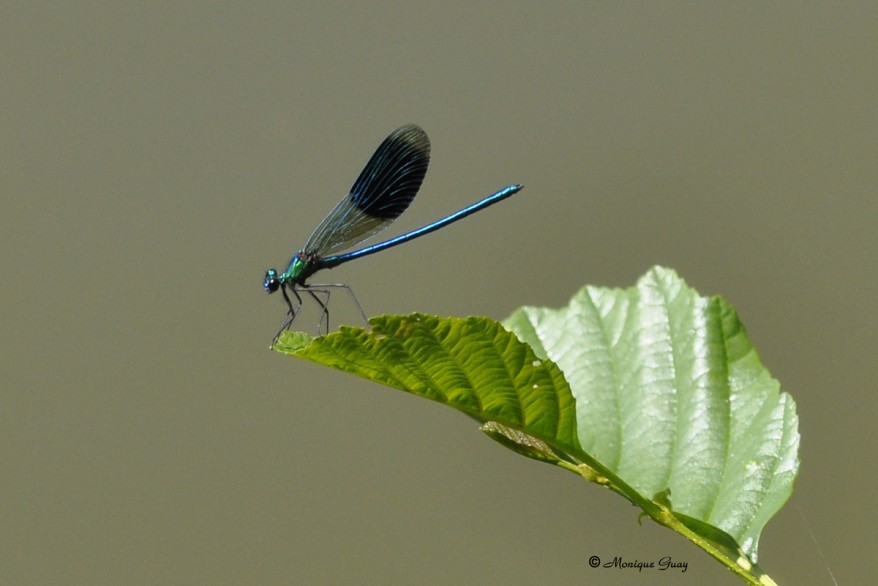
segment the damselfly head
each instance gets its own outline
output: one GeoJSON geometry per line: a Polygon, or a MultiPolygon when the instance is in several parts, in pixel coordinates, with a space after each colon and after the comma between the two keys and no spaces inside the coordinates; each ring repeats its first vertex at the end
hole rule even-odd
{"type": "Polygon", "coordinates": [[[275,269],[268,269],[265,274],[263,286],[266,292],[270,294],[277,291],[280,287],[280,280],[275,269]]]}

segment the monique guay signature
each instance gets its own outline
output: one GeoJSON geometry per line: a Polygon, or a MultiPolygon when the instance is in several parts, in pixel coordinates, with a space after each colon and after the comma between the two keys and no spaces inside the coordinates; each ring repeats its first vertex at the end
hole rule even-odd
{"type": "Polygon", "coordinates": [[[682,561],[675,561],[669,556],[663,557],[656,561],[645,561],[635,560],[631,561],[625,560],[620,556],[616,556],[611,560],[603,563],[602,566],[606,568],[633,569],[637,569],[640,573],[645,569],[657,569],[661,571],[672,569],[678,569],[684,574],[688,568],[688,562],[682,561]]]}

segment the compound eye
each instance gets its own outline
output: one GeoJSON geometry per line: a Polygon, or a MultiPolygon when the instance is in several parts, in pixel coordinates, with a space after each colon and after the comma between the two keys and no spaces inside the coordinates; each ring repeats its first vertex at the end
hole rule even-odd
{"type": "Polygon", "coordinates": [[[270,269],[266,271],[266,272],[263,284],[264,289],[269,293],[276,292],[280,287],[280,281],[278,277],[275,269],[270,269]]]}

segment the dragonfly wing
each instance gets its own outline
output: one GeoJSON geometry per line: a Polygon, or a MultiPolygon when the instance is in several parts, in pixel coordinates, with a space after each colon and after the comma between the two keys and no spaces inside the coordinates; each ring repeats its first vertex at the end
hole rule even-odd
{"type": "Polygon", "coordinates": [[[399,128],[388,136],[380,145],[362,171],[349,192],[313,231],[306,243],[304,250],[309,253],[324,256],[347,249],[384,229],[405,211],[417,193],[425,177],[430,155],[430,142],[424,130],[415,125],[407,125],[399,128]]]}

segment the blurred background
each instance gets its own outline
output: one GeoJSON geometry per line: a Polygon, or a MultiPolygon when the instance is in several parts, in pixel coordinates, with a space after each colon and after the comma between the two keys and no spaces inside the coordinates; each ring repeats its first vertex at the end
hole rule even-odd
{"type": "MultiPolygon", "coordinates": [[[[673,268],[703,294],[722,294],[737,308],[765,364],[798,403],[802,466],[794,496],[762,534],[759,563],[780,584],[831,584],[827,563],[841,584],[862,584],[875,575],[876,404],[875,393],[878,107],[878,4],[867,2],[805,7],[798,3],[505,3],[81,2],[4,4],[0,21],[2,338],[0,419],[0,583],[5,584],[535,584],[740,584],[738,579],[680,536],[638,518],[628,502],[564,471],[517,456],[480,435],[474,422],[451,409],[267,350],[286,308],[261,288],[265,268],[282,268],[323,216],[344,195],[379,142],[399,125],[415,121],[429,132],[434,151],[426,181],[411,208],[383,237],[419,227],[513,182],[527,185],[522,194],[428,237],[319,275],[319,280],[351,283],[368,314],[419,312],[504,318],[522,304],[561,306],[584,284],[628,287],[656,263],[673,268]],[[590,569],[590,555],[648,561],[668,555],[688,563],[687,572],[590,569]]],[[[358,325],[347,298],[333,297],[334,319],[358,325]]],[[[297,325],[313,328],[316,312],[297,325]]]]}

